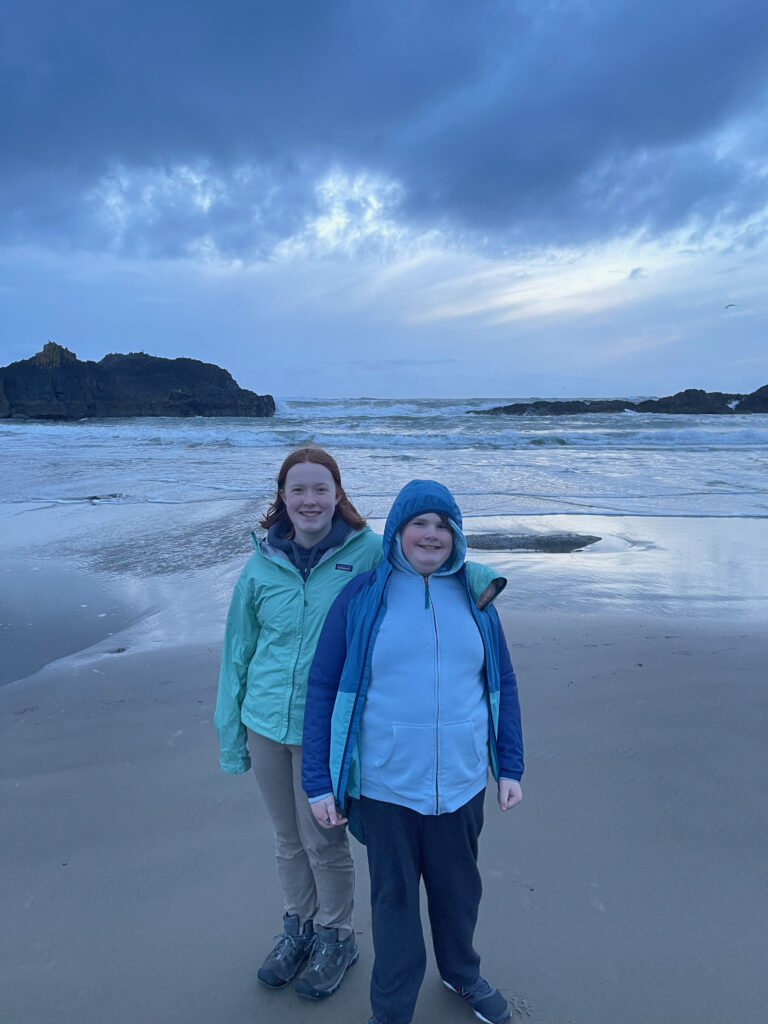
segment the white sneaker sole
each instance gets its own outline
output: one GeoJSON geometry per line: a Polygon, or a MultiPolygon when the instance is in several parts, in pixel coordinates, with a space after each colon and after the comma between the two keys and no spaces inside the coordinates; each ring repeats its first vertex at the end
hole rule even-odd
{"type": "MultiPolygon", "coordinates": [[[[495,1023],[481,1013],[469,1004],[455,987],[448,982],[441,978],[442,983],[449,989],[457,994],[465,1002],[467,1002],[475,1016],[486,1024],[493,1024],[495,1023]]],[[[512,1014],[510,1010],[504,1020],[507,1021],[511,1019],[512,1014]]]]}

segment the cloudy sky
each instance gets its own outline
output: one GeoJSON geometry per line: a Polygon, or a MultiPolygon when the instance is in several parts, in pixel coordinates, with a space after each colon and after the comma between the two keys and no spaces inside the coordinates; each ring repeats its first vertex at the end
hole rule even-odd
{"type": "Polygon", "coordinates": [[[667,394],[688,386],[744,392],[768,383],[768,9],[763,0],[205,0],[3,0],[0,17],[0,364],[29,357],[50,338],[93,360],[113,350],[201,358],[227,367],[242,385],[278,395],[479,396],[667,394]]]}

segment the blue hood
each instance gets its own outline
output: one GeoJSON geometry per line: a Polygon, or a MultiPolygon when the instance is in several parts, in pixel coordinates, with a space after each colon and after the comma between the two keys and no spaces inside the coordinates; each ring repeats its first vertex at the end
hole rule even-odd
{"type": "Polygon", "coordinates": [[[434,512],[447,516],[453,533],[454,541],[451,557],[436,573],[440,575],[456,572],[464,562],[466,555],[466,540],[462,531],[462,518],[461,513],[451,493],[444,485],[432,480],[412,480],[401,489],[394,502],[387,518],[383,536],[383,552],[386,559],[393,567],[414,572],[403,556],[399,541],[399,531],[409,520],[422,513],[434,512]]]}

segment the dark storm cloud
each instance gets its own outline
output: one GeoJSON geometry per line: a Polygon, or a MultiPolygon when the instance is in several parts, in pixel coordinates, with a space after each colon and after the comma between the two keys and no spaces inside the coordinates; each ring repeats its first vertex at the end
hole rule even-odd
{"type": "Polygon", "coordinates": [[[132,4],[92,0],[6,0],[0,15],[2,237],[6,240],[111,245],[128,251],[173,254],[206,233],[226,252],[263,256],[279,238],[292,234],[315,209],[315,183],[331,169],[380,175],[401,184],[398,213],[404,222],[466,234],[496,249],[530,241],[580,241],[628,230],[664,231],[691,218],[742,220],[767,202],[765,135],[748,134],[768,100],[768,7],[763,0],[528,1],[524,2],[430,0],[255,3],[251,0],[134,0],[132,4]],[[173,175],[183,165],[203,179],[203,199],[173,175]],[[716,149],[713,137],[729,128],[733,138],[716,149]]]}

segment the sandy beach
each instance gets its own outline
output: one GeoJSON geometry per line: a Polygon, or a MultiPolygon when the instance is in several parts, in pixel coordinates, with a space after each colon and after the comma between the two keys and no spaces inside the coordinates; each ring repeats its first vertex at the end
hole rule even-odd
{"type": "MultiPolygon", "coordinates": [[[[672,545],[678,525],[660,520],[645,525],[641,544],[614,537],[600,552],[496,557],[511,583],[499,604],[521,687],[528,764],[521,808],[503,816],[488,798],[480,861],[486,886],[476,940],[485,971],[517,1010],[513,1019],[558,1024],[759,1024],[768,1018],[768,983],[765,980],[765,849],[768,848],[765,560],[767,521],[695,521],[672,545]],[[710,573],[705,602],[690,589],[690,575],[710,573]],[[727,561],[733,575],[724,580],[719,567],[727,561]]],[[[0,1018],[4,1024],[365,1024],[372,957],[365,852],[356,845],[360,960],[331,1001],[316,1006],[256,984],[255,973],[283,912],[272,859],[271,829],[250,776],[228,777],[217,769],[217,742],[211,723],[225,604],[247,546],[245,508],[185,525],[203,544],[207,532],[236,539],[205,562],[180,558],[174,571],[152,551],[160,521],[142,523],[146,556],[131,563],[106,550],[124,511],[88,506],[20,511],[18,506],[1,508],[7,558],[0,574],[5,686],[0,687],[0,785],[2,785],[3,905],[0,913],[0,1018]]],[[[431,962],[413,1024],[460,1024],[475,1019],[440,983],[431,962]]]]}

